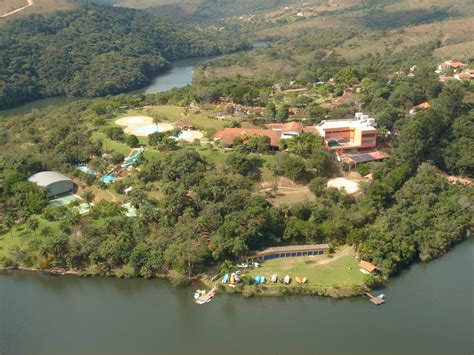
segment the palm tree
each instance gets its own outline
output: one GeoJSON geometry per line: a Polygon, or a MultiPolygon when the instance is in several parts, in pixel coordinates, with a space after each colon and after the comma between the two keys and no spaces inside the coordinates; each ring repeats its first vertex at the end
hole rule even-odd
{"type": "Polygon", "coordinates": [[[80,225],[81,221],[81,217],[79,213],[75,208],[74,210],[70,210],[67,216],[65,221],[68,226],[69,224],[72,228],[73,226],[75,236],[77,237],[77,226],[80,225]]]}
{"type": "Polygon", "coordinates": [[[92,207],[91,204],[94,200],[95,198],[95,194],[90,190],[86,190],[83,195],[84,200],[87,202],[89,209],[89,211],[92,211],[92,207]]]}
{"type": "Polygon", "coordinates": [[[161,122],[160,118],[155,116],[154,118],[153,116],[153,122],[156,126],[158,131],[159,126],[158,128],[160,122],[161,122]]]}
{"type": "Polygon", "coordinates": [[[33,232],[36,237],[36,232],[39,227],[39,223],[38,219],[34,217],[30,217],[27,221],[27,226],[29,230],[33,232]]]}

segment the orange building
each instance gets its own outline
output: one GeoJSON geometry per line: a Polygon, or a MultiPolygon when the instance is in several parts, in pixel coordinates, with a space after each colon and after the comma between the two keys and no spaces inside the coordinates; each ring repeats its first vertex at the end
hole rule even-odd
{"type": "Polygon", "coordinates": [[[353,149],[372,148],[376,146],[376,141],[377,133],[375,120],[360,112],[357,112],[354,119],[328,120],[324,120],[315,126],[316,132],[324,138],[325,145],[327,149],[340,151],[353,149]]]}

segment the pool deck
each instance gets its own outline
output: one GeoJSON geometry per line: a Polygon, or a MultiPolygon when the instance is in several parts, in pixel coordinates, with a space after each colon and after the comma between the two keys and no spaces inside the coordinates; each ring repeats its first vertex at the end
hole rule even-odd
{"type": "Polygon", "coordinates": [[[75,201],[81,200],[83,199],[79,196],[74,194],[69,194],[71,195],[66,195],[49,201],[49,206],[47,207],[53,208],[57,208],[63,206],[65,206],[75,201]]]}

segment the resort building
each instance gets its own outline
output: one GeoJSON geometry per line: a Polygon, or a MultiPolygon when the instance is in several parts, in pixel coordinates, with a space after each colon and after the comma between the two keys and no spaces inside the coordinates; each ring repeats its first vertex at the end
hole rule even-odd
{"type": "Polygon", "coordinates": [[[256,128],[226,128],[217,132],[214,136],[214,140],[219,142],[225,146],[232,146],[235,139],[241,137],[241,138],[255,136],[263,137],[264,136],[269,137],[271,147],[277,149],[279,148],[281,140],[291,138],[297,136],[303,132],[303,125],[299,122],[287,122],[289,123],[277,124],[268,124],[266,129],[256,128]]]}
{"type": "Polygon", "coordinates": [[[373,273],[377,268],[375,265],[367,261],[362,260],[359,264],[363,270],[364,270],[369,273],[373,273]]]}
{"type": "Polygon", "coordinates": [[[35,183],[39,186],[46,188],[48,198],[73,192],[74,188],[74,184],[72,180],[65,176],[57,172],[51,171],[45,171],[32,175],[28,180],[31,182],[35,183]]]}
{"type": "Polygon", "coordinates": [[[316,244],[314,245],[296,245],[292,246],[272,247],[259,252],[251,252],[246,258],[248,262],[259,262],[276,258],[293,257],[320,255],[328,254],[330,249],[329,244],[316,244]]]}
{"type": "Polygon", "coordinates": [[[464,81],[465,80],[467,81],[474,80],[474,69],[467,69],[460,73],[454,75],[454,78],[460,81],[464,81]]]}
{"type": "Polygon", "coordinates": [[[437,69],[437,72],[440,73],[444,72],[449,69],[453,69],[455,71],[459,69],[462,69],[466,67],[466,64],[462,62],[458,61],[449,60],[440,64],[437,69]]]}
{"type": "Polygon", "coordinates": [[[282,133],[281,134],[281,139],[285,139],[294,137],[300,135],[303,131],[303,124],[299,122],[292,121],[292,122],[285,123],[281,123],[267,124],[266,127],[274,131],[282,133]]]}
{"type": "Polygon", "coordinates": [[[233,144],[235,139],[240,137],[240,138],[256,136],[263,137],[261,136],[266,136],[270,138],[270,146],[274,148],[278,149],[281,138],[281,132],[274,131],[266,129],[259,129],[227,128],[223,129],[223,130],[216,132],[214,136],[214,140],[219,142],[223,146],[231,147],[233,144]]]}
{"type": "Polygon", "coordinates": [[[372,148],[376,146],[376,139],[377,133],[375,120],[360,112],[357,112],[354,119],[324,120],[314,127],[316,131],[323,138],[327,149],[340,151],[354,149],[372,148]]]}
{"type": "Polygon", "coordinates": [[[428,102],[424,102],[420,104],[416,106],[415,106],[411,109],[410,109],[409,113],[412,115],[416,114],[416,112],[417,112],[431,108],[431,106],[428,102]]]}

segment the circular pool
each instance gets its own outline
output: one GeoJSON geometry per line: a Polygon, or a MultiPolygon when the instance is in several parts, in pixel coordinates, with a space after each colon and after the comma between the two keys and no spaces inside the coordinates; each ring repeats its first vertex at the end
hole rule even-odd
{"type": "Polygon", "coordinates": [[[174,137],[178,139],[192,139],[194,137],[193,133],[188,131],[185,131],[179,134],[180,135],[174,136],[174,137]]]}

